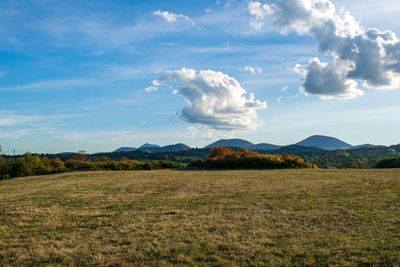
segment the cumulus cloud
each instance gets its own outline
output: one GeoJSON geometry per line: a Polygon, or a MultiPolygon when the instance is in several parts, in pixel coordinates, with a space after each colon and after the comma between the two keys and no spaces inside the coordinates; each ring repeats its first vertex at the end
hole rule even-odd
{"type": "Polygon", "coordinates": [[[158,16],[162,18],[169,23],[173,23],[177,21],[179,19],[183,19],[192,24],[194,24],[194,23],[189,17],[182,14],[175,14],[167,11],[163,11],[159,10],[153,12],[153,15],[158,16]]]}
{"type": "Polygon", "coordinates": [[[306,71],[305,82],[303,88],[305,94],[311,94],[319,96],[323,99],[340,98],[354,98],[363,95],[363,91],[357,88],[357,82],[352,79],[347,78],[346,75],[349,67],[344,63],[323,63],[317,58],[310,59],[310,63],[306,71]]]}
{"type": "Polygon", "coordinates": [[[249,72],[253,74],[260,74],[264,71],[261,68],[257,67],[245,66],[243,69],[244,71],[249,72]]]}
{"type": "Polygon", "coordinates": [[[159,82],[161,81],[155,80],[153,80],[152,83],[152,85],[146,88],[145,89],[146,92],[150,92],[157,91],[159,86],[163,85],[159,82]]]}
{"type": "Polygon", "coordinates": [[[347,11],[337,12],[332,2],[328,0],[270,0],[270,4],[262,4],[258,2],[250,2],[248,6],[249,12],[259,20],[264,19],[268,14],[263,13],[260,9],[272,11],[274,18],[274,24],[282,34],[294,31],[302,35],[309,35],[318,41],[320,51],[331,54],[333,58],[332,62],[322,62],[317,58],[311,59],[307,67],[296,65],[295,71],[304,76],[303,93],[317,95],[324,99],[335,98],[353,98],[364,94],[358,87],[360,83],[367,88],[384,89],[400,88],[400,41],[394,32],[388,31],[381,31],[377,29],[364,29],[347,11]]]}
{"type": "Polygon", "coordinates": [[[255,99],[253,94],[249,94],[243,89],[238,81],[232,77],[221,72],[210,70],[204,70],[198,71],[191,69],[182,68],[181,70],[165,71],[160,74],[159,83],[164,84],[170,84],[179,86],[175,93],[186,97],[186,104],[181,113],[181,117],[188,122],[203,125],[215,130],[249,130],[257,128],[261,123],[257,117],[256,110],[266,108],[267,103],[255,99]]]}

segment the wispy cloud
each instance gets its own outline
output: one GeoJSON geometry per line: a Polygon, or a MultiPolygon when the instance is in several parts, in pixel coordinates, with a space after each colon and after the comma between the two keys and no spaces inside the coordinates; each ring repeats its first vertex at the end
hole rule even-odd
{"type": "Polygon", "coordinates": [[[32,84],[21,85],[9,87],[0,87],[0,91],[33,91],[35,92],[50,91],[62,89],[68,89],[93,85],[97,84],[95,83],[97,82],[93,79],[73,79],[69,80],[53,80],[31,83],[32,84]]]}
{"type": "Polygon", "coordinates": [[[169,23],[173,23],[180,19],[182,19],[192,24],[194,24],[194,20],[193,22],[189,17],[182,14],[175,14],[171,12],[158,10],[153,12],[153,15],[158,16],[162,18],[169,23]]]}
{"type": "Polygon", "coordinates": [[[23,137],[35,134],[36,133],[40,133],[42,132],[36,129],[0,129],[0,140],[4,140],[8,139],[17,140],[23,137]]]}
{"type": "Polygon", "coordinates": [[[16,112],[17,111],[0,110],[0,127],[6,127],[20,125],[33,125],[42,122],[46,122],[64,119],[68,119],[76,117],[82,115],[74,114],[68,114],[46,115],[27,115],[16,112]]]}
{"type": "Polygon", "coordinates": [[[257,67],[245,66],[243,69],[243,71],[252,73],[253,74],[262,74],[263,70],[261,68],[257,67]]]}

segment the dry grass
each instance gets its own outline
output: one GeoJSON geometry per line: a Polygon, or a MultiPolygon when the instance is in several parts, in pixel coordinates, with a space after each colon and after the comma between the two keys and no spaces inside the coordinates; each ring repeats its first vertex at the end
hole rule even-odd
{"type": "Polygon", "coordinates": [[[162,171],[70,173],[40,177],[18,178],[0,182],[0,265],[142,265],[310,265],[321,264],[346,265],[371,264],[400,265],[400,170],[274,170],[270,171],[162,171]]]}

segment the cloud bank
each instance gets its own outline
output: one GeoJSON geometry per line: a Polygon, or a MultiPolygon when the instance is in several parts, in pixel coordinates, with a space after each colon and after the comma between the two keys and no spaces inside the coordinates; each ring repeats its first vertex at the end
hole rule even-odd
{"type": "Polygon", "coordinates": [[[153,81],[152,86],[156,87],[156,84],[167,84],[180,86],[178,90],[174,90],[175,94],[181,95],[186,98],[186,104],[181,113],[181,117],[188,122],[200,124],[216,130],[249,130],[256,129],[261,123],[258,119],[256,112],[257,109],[262,109],[266,108],[267,104],[255,99],[253,94],[247,95],[246,90],[242,88],[239,82],[235,79],[221,72],[210,70],[204,70],[198,71],[191,69],[182,68],[181,70],[167,71],[160,74],[160,79],[156,82],[153,81]]]}
{"type": "Polygon", "coordinates": [[[328,0],[271,0],[269,4],[262,4],[258,2],[250,2],[248,6],[249,13],[255,16],[255,20],[250,25],[257,25],[273,15],[274,24],[282,34],[293,30],[299,34],[312,36],[318,43],[321,52],[330,53],[333,57],[333,62],[322,62],[317,58],[310,59],[308,67],[297,66],[295,70],[304,76],[303,93],[316,95],[324,99],[337,98],[352,98],[362,95],[363,91],[358,88],[360,81],[366,88],[383,89],[392,89],[400,87],[400,41],[394,32],[389,31],[382,31],[373,28],[365,29],[347,12],[337,12],[332,2],[328,0]]]}

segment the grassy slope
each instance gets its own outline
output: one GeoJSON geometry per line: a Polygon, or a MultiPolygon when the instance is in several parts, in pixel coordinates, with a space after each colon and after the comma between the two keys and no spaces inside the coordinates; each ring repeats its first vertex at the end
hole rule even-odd
{"type": "Polygon", "coordinates": [[[18,178],[0,182],[0,265],[14,265],[38,263],[81,264],[121,264],[125,263],[148,264],[242,264],[307,264],[326,263],[344,265],[365,264],[369,263],[400,264],[400,170],[274,170],[270,171],[163,171],[70,173],[40,177],[18,178]]]}

